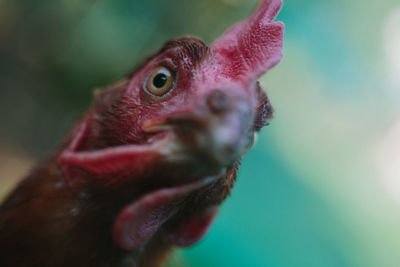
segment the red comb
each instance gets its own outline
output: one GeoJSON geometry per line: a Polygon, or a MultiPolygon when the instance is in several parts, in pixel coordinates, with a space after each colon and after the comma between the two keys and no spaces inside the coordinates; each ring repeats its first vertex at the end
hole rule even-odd
{"type": "Polygon", "coordinates": [[[227,30],[222,36],[213,43],[211,47],[216,53],[217,61],[221,66],[220,74],[231,79],[248,81],[257,79],[280,61],[282,57],[283,38],[284,26],[283,22],[271,22],[276,17],[282,6],[282,0],[264,0],[253,13],[250,17],[227,30]]]}

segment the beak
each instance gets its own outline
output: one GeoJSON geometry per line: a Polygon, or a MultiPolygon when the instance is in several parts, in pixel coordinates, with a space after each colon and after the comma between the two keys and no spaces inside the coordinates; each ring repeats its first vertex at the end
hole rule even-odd
{"type": "Polygon", "coordinates": [[[218,166],[223,167],[229,166],[239,159],[243,154],[247,152],[254,142],[254,131],[253,127],[254,115],[254,111],[248,96],[238,94],[236,95],[232,94],[233,91],[240,92],[244,90],[236,90],[232,88],[226,88],[224,89],[215,89],[205,95],[201,101],[202,105],[196,107],[195,111],[186,109],[178,113],[172,114],[161,119],[151,120],[146,121],[142,127],[144,131],[152,133],[163,131],[171,131],[175,133],[177,142],[180,142],[180,146],[186,147],[185,151],[201,158],[203,162],[210,162],[218,166]],[[230,92],[229,96],[226,92],[230,92]]]}

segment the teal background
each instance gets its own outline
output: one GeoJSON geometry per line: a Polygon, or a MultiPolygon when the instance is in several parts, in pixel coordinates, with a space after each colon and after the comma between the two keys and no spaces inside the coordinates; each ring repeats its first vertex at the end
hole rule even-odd
{"type": "MultiPolygon", "coordinates": [[[[223,205],[218,218],[208,234],[200,243],[189,249],[179,250],[171,259],[169,266],[268,266],[275,267],[298,266],[346,267],[359,266],[395,267],[400,265],[400,33],[400,2],[393,0],[287,0],[278,19],[286,24],[284,55],[282,62],[261,79],[275,109],[275,119],[261,133],[254,149],[245,157],[232,195],[223,205]]],[[[93,89],[106,86],[124,76],[140,61],[158,49],[166,40],[185,34],[196,35],[209,43],[232,24],[246,17],[257,4],[256,0],[162,0],[158,1],[110,0],[85,1],[69,0],[0,0],[0,196],[5,194],[35,163],[52,153],[77,118],[90,104],[93,89]]]]}

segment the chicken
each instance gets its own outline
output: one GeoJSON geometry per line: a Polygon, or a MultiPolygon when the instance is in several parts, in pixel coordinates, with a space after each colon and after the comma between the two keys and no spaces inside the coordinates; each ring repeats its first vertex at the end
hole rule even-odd
{"type": "Polygon", "coordinates": [[[281,0],[264,0],[250,17],[232,27],[210,46],[193,37],[184,37],[167,42],[160,51],[149,58],[126,78],[104,90],[96,91],[93,105],[76,125],[57,153],[49,159],[36,167],[28,177],[23,180],[0,207],[0,266],[159,266],[174,247],[187,247],[193,245],[203,237],[216,215],[219,205],[230,194],[242,156],[252,147],[256,133],[267,124],[272,115],[272,108],[257,79],[281,60],[284,27],[282,22],[273,22],[282,5],[281,0]]]}

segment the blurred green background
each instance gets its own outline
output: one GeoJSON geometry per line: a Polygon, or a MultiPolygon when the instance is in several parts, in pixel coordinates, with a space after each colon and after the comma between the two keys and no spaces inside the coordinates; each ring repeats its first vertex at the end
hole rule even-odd
{"type": "MultiPolygon", "coordinates": [[[[232,196],[225,202],[217,220],[204,240],[190,249],[181,250],[173,256],[170,266],[342,266],[400,266],[400,3],[396,0],[287,0],[278,19],[286,23],[284,60],[261,80],[269,95],[276,112],[272,124],[261,133],[257,146],[245,158],[232,196]]],[[[0,0],[0,194],[1,198],[37,162],[51,154],[79,116],[90,105],[93,89],[106,86],[122,77],[146,56],[157,50],[166,40],[185,34],[196,35],[209,43],[233,23],[246,17],[257,4],[257,0],[34,0],[0,0]]]]}

